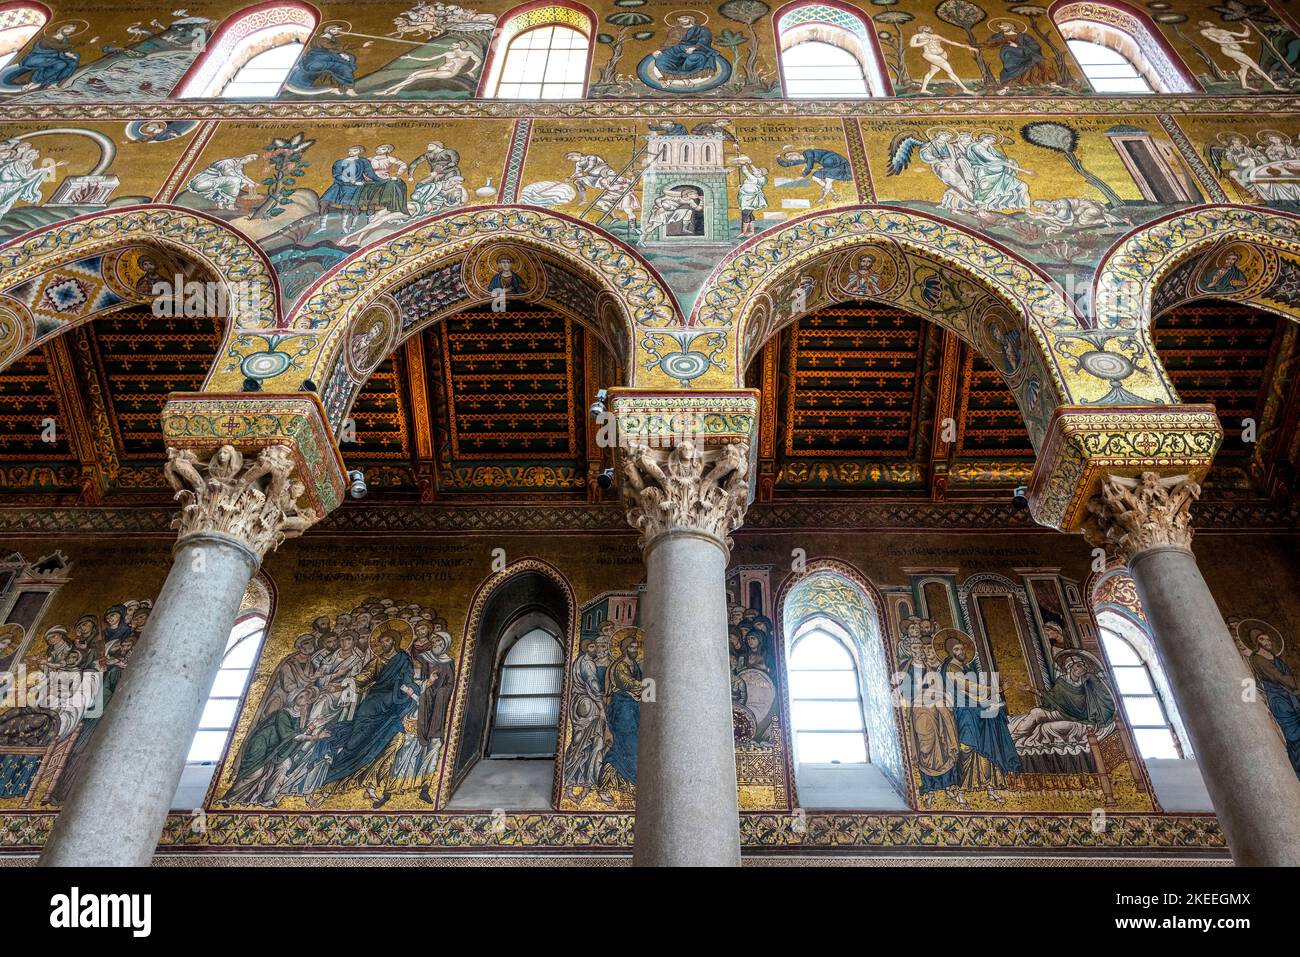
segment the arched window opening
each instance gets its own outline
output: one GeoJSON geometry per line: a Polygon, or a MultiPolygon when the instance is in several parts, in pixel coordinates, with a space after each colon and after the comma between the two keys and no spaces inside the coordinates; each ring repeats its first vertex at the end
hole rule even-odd
{"type": "Polygon", "coordinates": [[[1128,725],[1134,749],[1145,765],[1157,798],[1166,811],[1207,812],[1213,809],[1170,686],[1154,646],[1134,580],[1123,567],[1113,567],[1092,582],[1091,595],[1098,637],[1113,674],[1110,683],[1128,725]]]}
{"type": "Polygon", "coordinates": [[[1096,93],[1154,93],[1150,84],[1138,71],[1134,64],[1119,52],[1097,43],[1084,40],[1068,40],[1067,45],[1096,93]]]}
{"type": "Polygon", "coordinates": [[[513,17],[507,16],[500,30],[485,87],[486,95],[504,99],[580,99],[585,94],[592,27],[591,19],[579,10],[557,5],[530,10],[513,17]]]}
{"type": "Polygon", "coordinates": [[[792,734],[796,760],[805,763],[863,764],[868,762],[868,742],[856,661],[849,649],[851,640],[845,631],[826,618],[817,618],[803,623],[793,640],[788,669],[790,688],[792,734]]]}
{"type": "Polygon", "coordinates": [[[288,2],[281,4],[260,4],[229,18],[215,31],[204,52],[185,75],[174,93],[174,97],[267,98],[276,96],[316,27],[318,18],[316,11],[305,3],[288,2]]]}
{"type": "Polygon", "coordinates": [[[231,631],[221,665],[207,699],[187,760],[191,764],[205,764],[218,762],[225,752],[237,715],[239,705],[258,657],[267,626],[267,617],[260,612],[252,612],[240,618],[231,631]]]}
{"type": "Polygon", "coordinates": [[[201,806],[213,776],[226,754],[241,705],[262,650],[272,611],[272,588],[269,581],[259,573],[250,584],[241,603],[241,611],[229,635],[219,670],[209,691],[173,801],[173,808],[187,809],[201,806]]]}
{"type": "Polygon", "coordinates": [[[23,49],[48,21],[48,13],[42,8],[32,4],[22,3],[0,4],[0,70],[8,65],[23,49]]]}
{"type": "Polygon", "coordinates": [[[791,98],[849,98],[887,95],[888,90],[878,56],[865,24],[857,14],[828,4],[810,3],[796,6],[779,15],[777,25],[780,48],[780,63],[785,95],[791,98]]]}
{"type": "Polygon", "coordinates": [[[1095,92],[1102,94],[1185,93],[1197,91],[1195,83],[1144,13],[1119,3],[1067,3],[1054,11],[1053,18],[1076,61],[1095,92]]]}
{"type": "Polygon", "coordinates": [[[1179,759],[1184,756],[1164,701],[1153,679],[1152,671],[1147,662],[1118,630],[1102,625],[1100,629],[1101,642],[1106,652],[1136,745],[1143,759],[1179,759]]]}
{"type": "Polygon", "coordinates": [[[832,559],[812,561],[807,572],[785,588],[779,600],[784,668],[781,676],[788,713],[789,738],[799,805],[808,808],[906,810],[906,761],[893,699],[892,668],[882,636],[877,604],[866,583],[852,567],[832,559]]]}
{"type": "Polygon", "coordinates": [[[574,619],[573,600],[567,584],[547,565],[529,560],[529,565],[507,576],[471,606],[472,645],[454,760],[449,808],[542,810],[554,808],[558,757],[565,664],[570,652],[568,639],[574,619]]]}
{"type": "Polygon", "coordinates": [[[553,757],[556,752],[564,668],[562,647],[554,635],[539,626],[519,637],[505,654],[501,665],[496,706],[489,747],[489,757],[553,757]]]}
{"type": "Polygon", "coordinates": [[[244,64],[219,94],[221,98],[239,99],[275,97],[304,49],[301,41],[290,41],[264,51],[254,56],[244,64]]]}

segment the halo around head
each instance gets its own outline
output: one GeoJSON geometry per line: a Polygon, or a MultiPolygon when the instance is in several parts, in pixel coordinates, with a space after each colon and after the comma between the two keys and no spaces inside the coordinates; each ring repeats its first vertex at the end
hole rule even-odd
{"type": "Polygon", "coordinates": [[[960,643],[966,653],[964,660],[969,663],[975,656],[976,651],[973,639],[968,635],[956,628],[944,628],[934,634],[931,643],[934,650],[941,658],[947,657],[949,644],[954,641],[960,643]]]}
{"type": "Polygon", "coordinates": [[[76,30],[71,36],[76,37],[87,31],[89,27],[88,21],[77,18],[73,18],[49,25],[41,32],[48,35],[56,32],[63,27],[72,24],[80,24],[80,29],[76,30]]]}
{"type": "Polygon", "coordinates": [[[670,26],[674,25],[677,19],[682,16],[690,16],[694,18],[697,24],[704,25],[708,23],[709,17],[706,13],[696,10],[685,10],[673,11],[665,15],[664,20],[665,24],[670,26]]]}
{"type": "Polygon", "coordinates": [[[1248,618],[1238,622],[1236,626],[1236,638],[1253,653],[1258,650],[1258,640],[1257,635],[1262,633],[1268,636],[1275,645],[1274,653],[1278,655],[1282,654],[1284,650],[1284,638],[1278,629],[1269,623],[1260,619],[1248,618]]]}

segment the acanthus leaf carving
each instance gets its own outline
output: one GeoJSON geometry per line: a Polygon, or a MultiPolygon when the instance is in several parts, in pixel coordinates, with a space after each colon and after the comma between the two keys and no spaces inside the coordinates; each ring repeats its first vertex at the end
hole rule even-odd
{"type": "Polygon", "coordinates": [[[628,448],[622,462],[623,481],[619,484],[629,523],[639,532],[642,548],[648,547],[658,536],[671,531],[691,531],[715,538],[729,550],[731,546],[730,534],[742,523],[748,503],[749,483],[749,463],[746,444],[734,442],[706,450],[687,437],[669,448],[660,448],[638,442],[628,448]]]}
{"type": "Polygon", "coordinates": [[[1103,481],[1097,496],[1089,503],[1089,510],[1094,517],[1098,543],[1112,546],[1126,562],[1141,552],[1157,547],[1178,547],[1190,549],[1193,534],[1190,507],[1199,498],[1201,487],[1187,475],[1164,477],[1155,472],[1145,471],[1137,478],[1110,475],[1103,481]]]}
{"type": "Polygon", "coordinates": [[[286,445],[272,445],[262,449],[256,460],[246,465],[243,454],[228,444],[217,449],[205,464],[192,450],[169,448],[164,472],[182,508],[171,524],[183,537],[199,534],[220,534],[239,541],[261,558],[278,547],[287,538],[300,535],[319,518],[311,508],[300,508],[298,503],[306,491],[303,482],[295,477],[295,465],[291,450],[286,445]]]}

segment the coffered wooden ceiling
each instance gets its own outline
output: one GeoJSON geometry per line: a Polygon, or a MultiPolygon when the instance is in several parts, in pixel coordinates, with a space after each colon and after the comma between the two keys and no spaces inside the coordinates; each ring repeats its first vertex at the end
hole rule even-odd
{"type": "MultiPolygon", "coordinates": [[[[774,424],[760,445],[760,498],[875,496],[918,499],[1003,498],[1029,477],[1034,457],[1012,397],[993,368],[959,339],[921,318],[873,303],[845,303],[807,316],[772,340],[749,369],[749,382],[764,389],[764,413],[774,424]]],[[[590,480],[609,463],[594,441],[587,410],[596,389],[613,383],[609,360],[580,324],[558,313],[530,307],[502,314],[485,310],[460,313],[408,340],[371,375],[350,413],[356,434],[342,446],[347,466],[364,470],[370,487],[367,504],[597,501],[611,498],[590,480]]],[[[0,374],[0,485],[9,503],[103,504],[160,503],[171,500],[160,470],[165,452],[157,421],[167,394],[198,389],[220,341],[218,321],[162,318],[140,309],[107,316],[55,340],[0,374]]],[[[1216,494],[1250,497],[1294,495],[1300,379],[1296,374],[1300,326],[1245,307],[1213,301],[1180,307],[1159,319],[1153,335],[1180,395],[1188,402],[1215,402],[1228,435],[1207,486],[1216,494]],[[1255,442],[1242,440],[1251,419],[1255,442]]]]}

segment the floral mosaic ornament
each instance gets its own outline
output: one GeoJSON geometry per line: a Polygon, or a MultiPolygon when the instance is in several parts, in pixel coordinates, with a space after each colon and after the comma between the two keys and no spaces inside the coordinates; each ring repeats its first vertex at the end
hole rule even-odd
{"type": "MultiPolygon", "coordinates": [[[[178,254],[199,265],[221,285],[232,326],[242,329],[269,329],[278,326],[278,284],[263,252],[232,228],[201,213],[168,206],[129,207],[70,220],[21,238],[0,249],[0,272],[9,290],[49,275],[66,266],[126,247],[141,246],[178,254]]],[[[10,346],[0,361],[1,367],[36,344],[29,340],[22,345],[10,346]]],[[[95,313],[77,309],[66,313],[71,317],[59,331],[88,320],[95,313]]],[[[120,307],[132,304],[122,299],[120,307]]]]}

